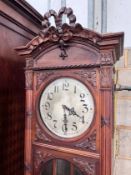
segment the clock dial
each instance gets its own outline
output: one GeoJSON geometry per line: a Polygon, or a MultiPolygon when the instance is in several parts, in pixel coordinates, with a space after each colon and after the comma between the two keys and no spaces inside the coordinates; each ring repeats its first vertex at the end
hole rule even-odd
{"type": "Polygon", "coordinates": [[[40,114],[43,121],[45,125],[50,131],[58,136],[66,138],[72,138],[80,135],[86,131],[90,126],[92,122],[94,115],[94,101],[91,93],[87,87],[84,84],[77,80],[72,78],[60,78],[56,80],[55,80],[48,85],[44,90],[41,95],[39,105],[40,114]]]}

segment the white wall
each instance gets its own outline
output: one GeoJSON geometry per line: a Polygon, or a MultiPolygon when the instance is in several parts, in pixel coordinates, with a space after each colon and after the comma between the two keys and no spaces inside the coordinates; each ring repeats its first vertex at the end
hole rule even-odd
{"type": "MultiPolygon", "coordinates": [[[[73,9],[74,13],[75,14],[77,18],[77,22],[82,24],[85,27],[87,27],[88,23],[88,0],[76,0],[78,1],[74,0],[66,0],[66,5],[67,7],[71,7],[73,9]]],[[[44,13],[48,11],[48,8],[53,9],[58,12],[58,11],[61,7],[61,0],[27,0],[27,2],[31,4],[39,13],[43,15],[44,13]]]]}
{"type": "Polygon", "coordinates": [[[26,0],[29,4],[35,8],[41,15],[44,15],[45,11],[46,13],[48,9],[48,0],[26,0]]]}
{"type": "Polygon", "coordinates": [[[66,0],[67,4],[66,2],[67,7],[71,7],[73,9],[75,16],[76,14],[77,22],[82,24],[83,27],[87,27],[88,25],[88,0],[66,0]]]}
{"type": "MultiPolygon", "coordinates": [[[[118,32],[122,31],[125,32],[125,47],[131,47],[131,0],[68,0],[64,0],[66,1],[66,5],[67,7],[71,7],[74,11],[74,15],[75,14],[77,18],[77,22],[81,23],[84,27],[88,27],[88,24],[93,20],[95,21],[91,22],[94,24],[94,30],[97,30],[99,33],[102,29],[102,14],[105,15],[107,11],[107,20],[105,25],[108,25],[104,28],[107,28],[107,32],[118,32]],[[94,8],[91,10],[90,6],[88,6],[88,3],[92,1],[93,3],[94,1],[94,8]],[[88,11],[89,13],[93,10],[95,10],[94,13],[94,17],[88,16],[88,11]],[[107,8],[102,9],[102,2],[106,2],[105,3],[107,2],[107,8]],[[103,9],[105,13],[101,13],[103,9]],[[90,19],[87,18],[89,17],[90,19]]],[[[38,11],[43,15],[44,13],[48,11],[48,9],[53,9],[57,11],[61,8],[61,0],[26,0],[38,11]]],[[[106,17],[104,16],[105,17],[104,19],[106,20],[106,17]]]]}
{"type": "Polygon", "coordinates": [[[107,0],[107,32],[113,32],[124,31],[125,33],[125,47],[131,47],[131,0],[107,0]]]}

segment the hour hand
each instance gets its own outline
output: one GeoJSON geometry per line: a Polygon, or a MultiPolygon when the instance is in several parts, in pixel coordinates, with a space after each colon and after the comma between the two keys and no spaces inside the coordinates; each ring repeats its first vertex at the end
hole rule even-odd
{"type": "Polygon", "coordinates": [[[68,115],[72,115],[72,110],[73,112],[74,108],[71,108],[71,109],[65,105],[62,105],[62,106],[65,112],[66,109],[69,113],[68,115]]]}
{"type": "Polygon", "coordinates": [[[68,110],[69,111],[70,110],[66,105],[62,105],[62,106],[64,110],[68,110]]]}
{"type": "Polygon", "coordinates": [[[62,105],[63,109],[69,111],[69,115],[75,115],[80,118],[82,118],[75,112],[74,107],[70,108],[69,109],[66,105],[62,105]]]}

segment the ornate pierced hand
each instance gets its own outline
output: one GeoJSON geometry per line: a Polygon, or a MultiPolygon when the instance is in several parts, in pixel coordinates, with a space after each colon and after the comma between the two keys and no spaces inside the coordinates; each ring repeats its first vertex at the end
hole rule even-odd
{"type": "Polygon", "coordinates": [[[62,105],[63,109],[68,111],[69,113],[69,115],[78,116],[76,117],[80,118],[83,124],[85,123],[84,116],[82,116],[78,115],[74,109],[74,107],[72,108],[67,107],[66,105],[62,105]]]}
{"type": "Polygon", "coordinates": [[[74,107],[72,108],[67,107],[66,105],[62,105],[63,109],[68,111],[69,113],[69,115],[73,115],[74,117],[74,115],[80,118],[83,118],[77,114],[74,109],[74,107]]]}

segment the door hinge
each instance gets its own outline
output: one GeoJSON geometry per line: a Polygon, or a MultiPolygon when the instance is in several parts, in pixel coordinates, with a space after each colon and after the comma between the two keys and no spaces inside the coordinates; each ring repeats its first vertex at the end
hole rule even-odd
{"type": "Polygon", "coordinates": [[[110,120],[105,117],[101,117],[101,127],[108,126],[109,128],[110,124],[110,120]]]}

